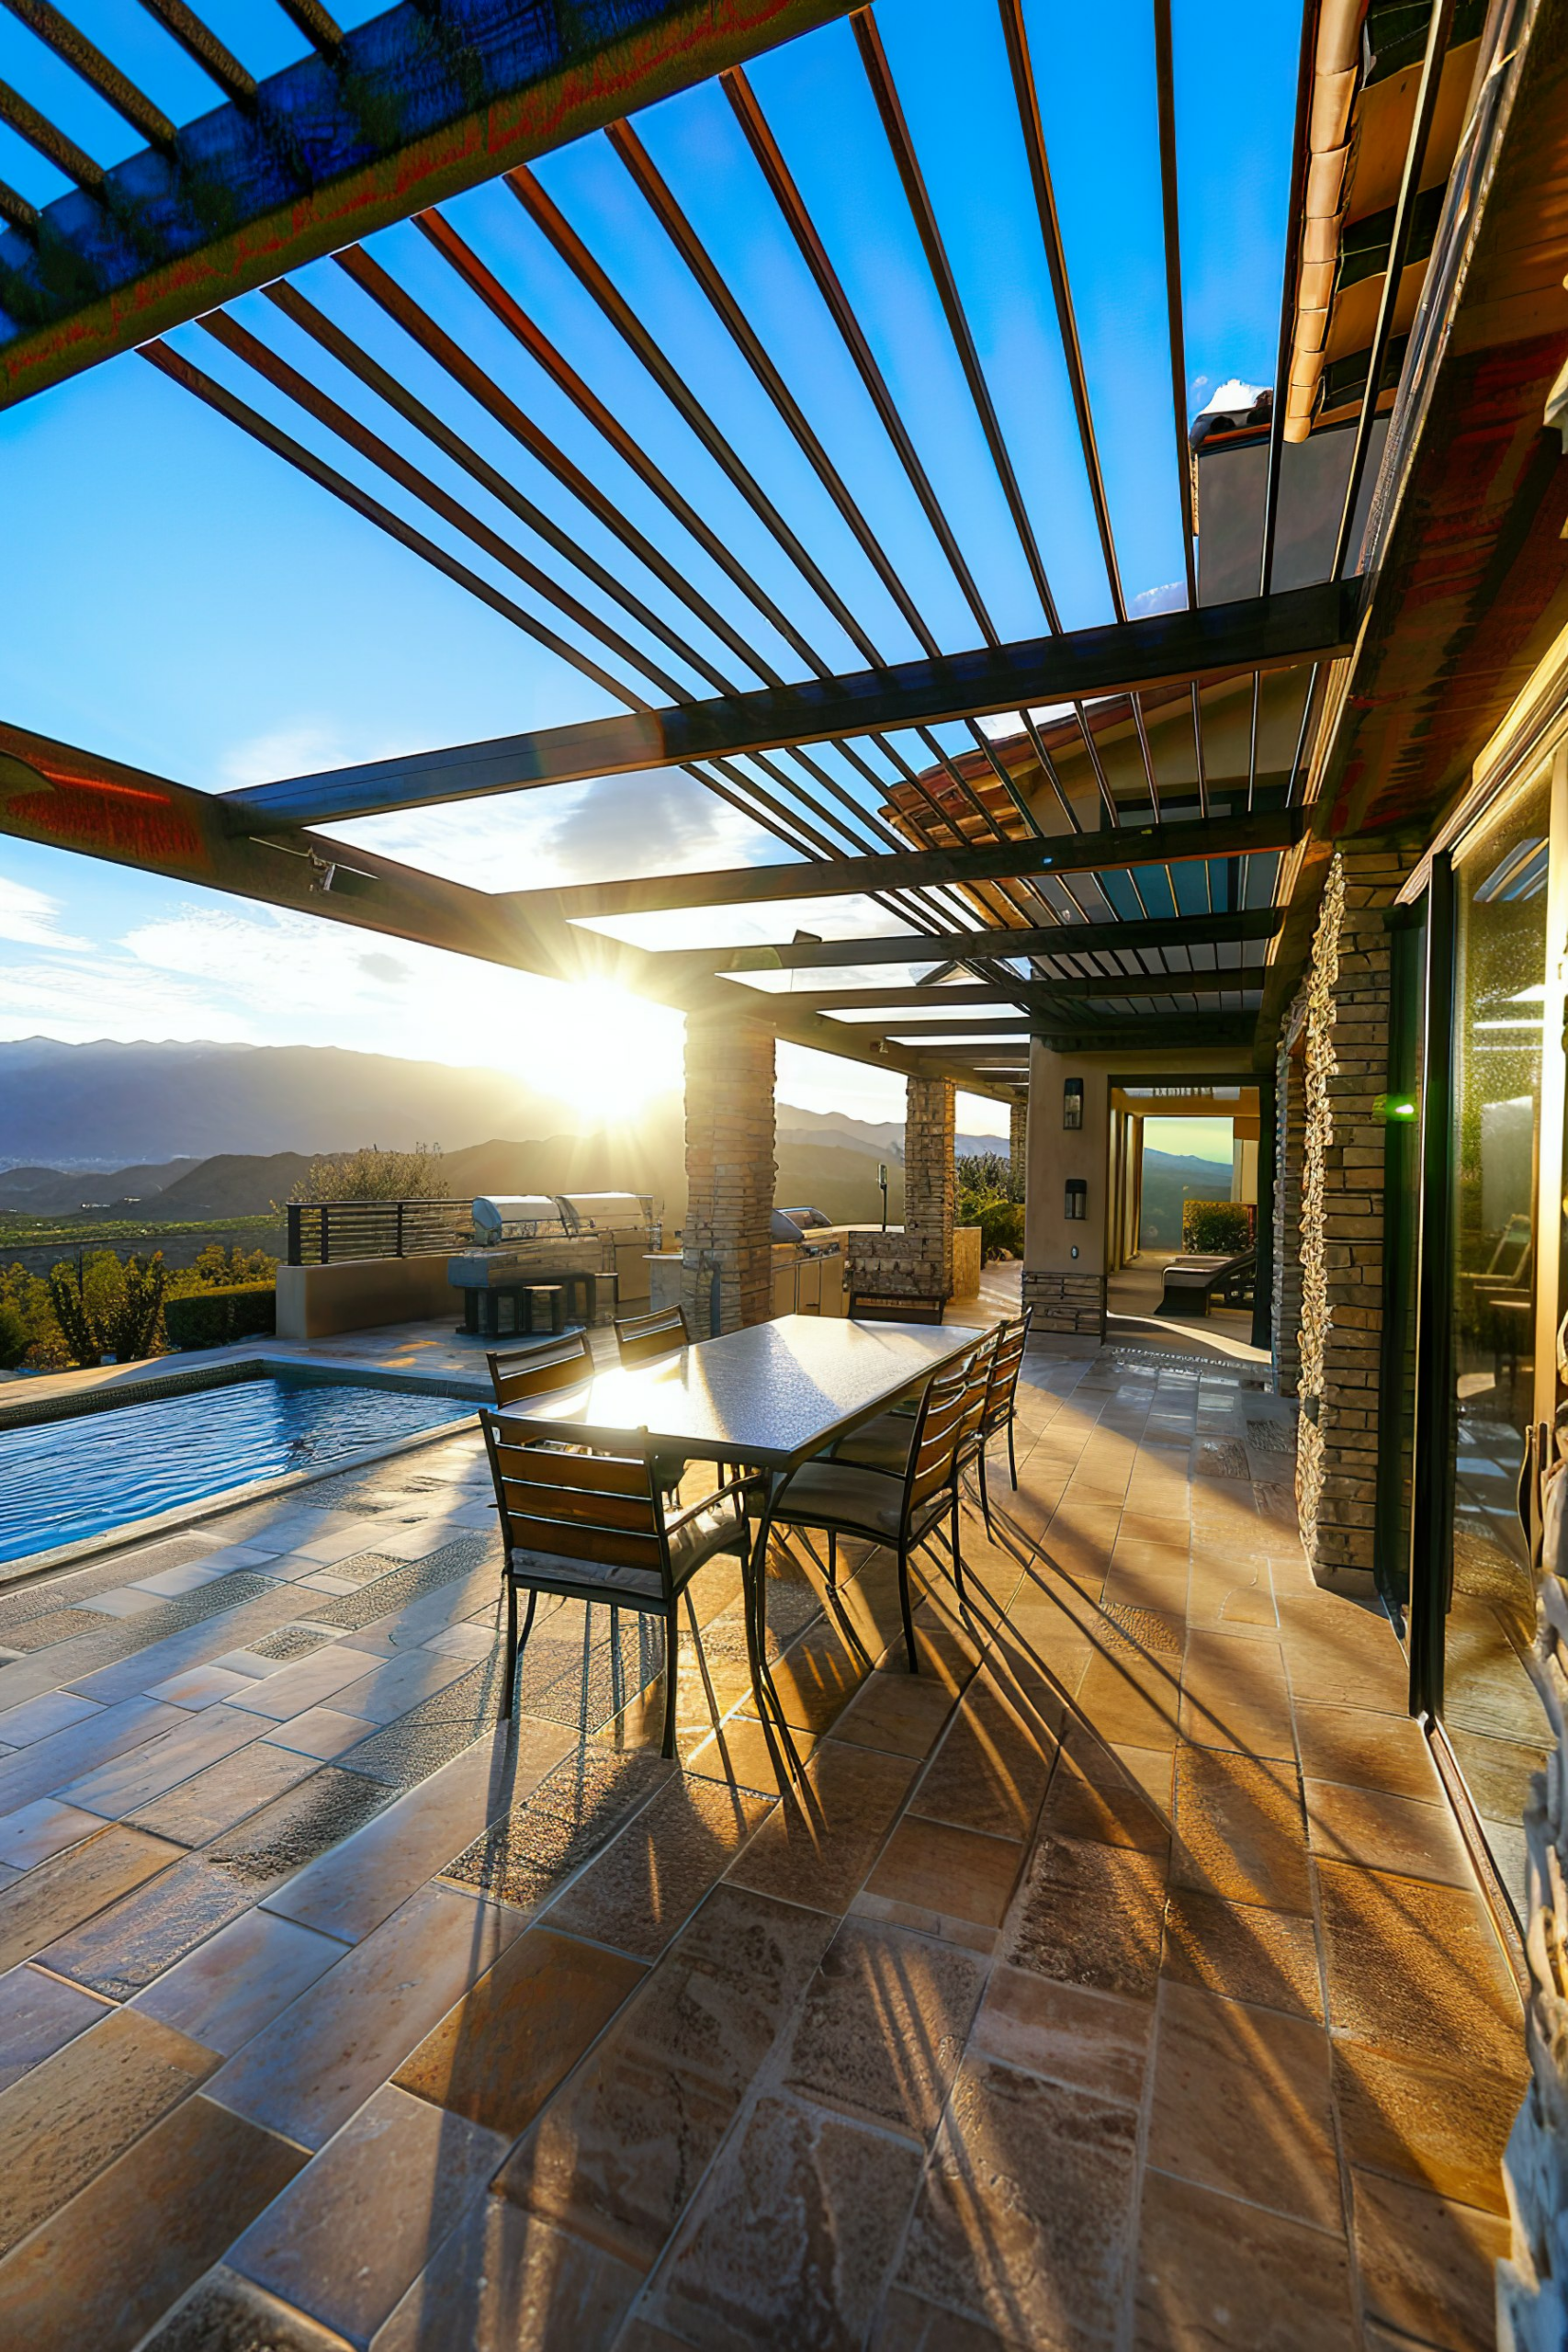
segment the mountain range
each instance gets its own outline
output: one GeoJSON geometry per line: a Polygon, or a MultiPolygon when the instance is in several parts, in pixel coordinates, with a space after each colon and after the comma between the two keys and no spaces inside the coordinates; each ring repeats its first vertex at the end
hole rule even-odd
{"type": "MultiPolygon", "coordinates": [[[[131,1044],[70,1046],[40,1037],[0,1046],[0,1210],[39,1216],[71,1216],[89,1204],[163,1222],[260,1215],[296,1193],[314,1156],[374,1142],[387,1148],[433,1141],[445,1147],[443,1174],[451,1193],[627,1190],[654,1194],[671,1226],[684,1212],[682,1106],[674,1095],[652,1105],[634,1127],[586,1128],[565,1106],[492,1069],[457,1069],[333,1048],[131,1044]]],[[[880,1218],[877,1163],[888,1165],[890,1218],[902,1217],[903,1123],[865,1121],[780,1102],[776,1114],[777,1200],[818,1206],[836,1221],[880,1218]]],[[[960,1136],[959,1149],[997,1149],[997,1137],[960,1136]]]]}

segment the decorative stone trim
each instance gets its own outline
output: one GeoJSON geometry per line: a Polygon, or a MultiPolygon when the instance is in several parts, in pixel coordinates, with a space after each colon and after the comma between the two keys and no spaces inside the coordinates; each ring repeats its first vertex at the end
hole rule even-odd
{"type": "Polygon", "coordinates": [[[1027,1186],[1027,1140],[1029,1102],[1026,1095],[1022,1100],[1016,1100],[1011,1103],[1010,1113],[1010,1171],[1014,1196],[1021,1201],[1024,1199],[1027,1186]]]}
{"type": "Polygon", "coordinates": [[[1329,870],[1306,986],[1300,1203],[1298,1382],[1303,1407],[1297,1466],[1297,1495],[1303,1546],[1319,1582],[1370,1577],[1373,1568],[1379,1361],[1382,1317],[1384,1125],[1378,1105],[1387,1085],[1390,943],[1383,917],[1415,859],[1393,850],[1351,851],[1335,855],[1329,870]]]}
{"type": "Polygon", "coordinates": [[[1299,1390],[1301,1315],[1303,1302],[1301,1238],[1302,1184],[1305,1148],[1305,1099],[1303,1066],[1291,1048],[1305,1018],[1306,990],[1304,983],[1284,1022],[1276,1063],[1276,1179],[1273,1200],[1272,1326],[1276,1394],[1294,1396],[1299,1390]]]}
{"type": "Polygon", "coordinates": [[[726,1332],[767,1319],[772,1312],[771,1219],[774,1198],[775,1053],[773,1035],[755,1023],[728,1013],[686,1016],[685,1059],[687,1213],[682,1236],[681,1299],[694,1338],[708,1337],[712,1329],[713,1278],[716,1270],[719,1285],[719,1329],[726,1332]]]}
{"type": "Polygon", "coordinates": [[[1106,1282],[1103,1275],[1039,1272],[1025,1270],[1022,1274],[1021,1304],[1033,1311],[1032,1330],[1036,1336],[1051,1332],[1100,1338],[1105,1331],[1106,1282]]]}

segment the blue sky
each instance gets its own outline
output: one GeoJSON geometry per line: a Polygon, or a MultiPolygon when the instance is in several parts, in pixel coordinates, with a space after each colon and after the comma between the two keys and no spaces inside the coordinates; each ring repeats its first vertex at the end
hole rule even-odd
{"type": "MultiPolygon", "coordinates": [[[[596,687],[130,355],[0,416],[0,497],[11,555],[0,581],[0,707],[10,719],[209,789],[592,715],[613,706],[596,687]]],[[[463,1012],[475,977],[458,959],[375,946],[161,882],[0,840],[0,1035],[218,1036],[476,1058],[463,1012]]],[[[1146,0],[1111,0],[1092,11],[1034,0],[1028,24],[1127,595],[1167,594],[1181,571],[1161,260],[1151,23],[1146,0]]],[[[986,0],[882,0],[877,17],[1066,625],[1111,615],[996,15],[986,0]]],[[[1037,634],[1043,619],[959,376],[846,24],[758,60],[752,83],[861,317],[1004,638],[1037,634]]],[[[710,85],[651,109],[637,125],[944,647],[972,644],[976,630],[720,94],[710,85]]],[[[1296,33],[1286,9],[1257,12],[1238,40],[1192,0],[1174,6],[1190,411],[1227,379],[1267,379],[1276,329],[1296,33]]],[[[844,594],[881,654],[917,650],[908,628],[603,137],[544,160],[540,181],[682,368],[754,474],[844,594]]],[[[777,859],[781,845],[685,777],[624,779],[353,828],[388,852],[486,886],[777,859]]],[[[508,194],[492,185],[446,208],[454,223],[833,666],[862,658],[508,194]]],[[[801,662],[407,225],[370,249],[787,676],[801,662]]],[[[328,262],[297,282],[711,660],[749,684],[730,656],[328,262]]],[[[254,295],[235,314],[560,579],[567,567],[254,295]]],[[[528,593],[191,326],[171,341],[525,604],[528,593]]],[[[76,19],[178,120],[213,99],[199,72],[127,0],[76,0],[76,19]]],[[[0,72],[107,164],[136,139],[8,17],[0,17],[0,72]]],[[[897,1116],[897,1080],[784,1050],[780,1092],[815,1106],[897,1116]]],[[[303,46],[272,0],[208,0],[207,16],[254,72],[276,71],[303,46]]],[[[890,926],[872,910],[840,901],[765,910],[742,936],[890,926]]],[[[56,174],[0,127],[0,175],[40,203],[61,190],[56,174]]],[[[553,1018],[550,985],[519,977],[502,991],[523,1035],[553,1018]]],[[[678,1024],[656,1016],[648,1050],[674,1071],[678,1024]]],[[[711,690],[660,647],[658,660],[692,691],[711,690]]]]}

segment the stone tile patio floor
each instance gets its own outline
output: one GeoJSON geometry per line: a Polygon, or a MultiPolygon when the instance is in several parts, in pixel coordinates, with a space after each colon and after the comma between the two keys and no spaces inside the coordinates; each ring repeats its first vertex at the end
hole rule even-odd
{"type": "Polygon", "coordinates": [[[0,1595],[0,2342],[164,2352],[395,2352],[871,2346],[887,2352],[987,2352],[1013,2347],[1468,2347],[1492,2342],[1490,2265],[1506,2243],[1498,2161],[1525,2075],[1516,1989],[1418,1732],[1402,1713],[1403,1662],[1386,1623],[1309,1581],[1290,1510],[1291,1409],[1223,1368],[1104,1353],[1089,1363],[1031,1354],[1020,1402],[1020,1479],[991,1544],[967,1514],[968,1605],[924,1555],[920,1677],[902,1671],[895,1580],[886,1555],[850,1557],[834,1603],[806,1546],[775,1550],[769,1608],[777,1683],[806,1771],[786,1793],[749,1700],[735,1563],[715,1563],[694,1591],[676,1765],[659,1759],[658,1631],[562,1605],[537,1624],[511,1736],[495,1723],[496,1538],[478,1442],[465,1435],[0,1595]]]}

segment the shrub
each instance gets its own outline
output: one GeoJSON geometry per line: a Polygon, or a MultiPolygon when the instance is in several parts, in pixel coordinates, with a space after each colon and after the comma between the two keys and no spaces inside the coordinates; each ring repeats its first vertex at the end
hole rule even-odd
{"type": "Polygon", "coordinates": [[[28,1340],[22,1359],[31,1369],[51,1371],[66,1368],[71,1361],[52,1307],[46,1280],[15,1262],[0,1272],[0,1304],[18,1317],[28,1340]]]}
{"type": "Polygon", "coordinates": [[[1021,1195],[1014,1182],[1010,1156],[998,1150],[959,1155],[954,1161],[958,1193],[982,1199],[993,1198],[1021,1204],[1021,1195]]]}
{"type": "Polygon", "coordinates": [[[1004,1199],[992,1198],[976,1204],[972,1214],[956,1216],[955,1223],[979,1226],[981,1231],[983,1261],[988,1262],[1005,1252],[1014,1256],[1021,1255],[1023,1245],[1024,1213],[1022,1204],[1004,1199]]]}
{"type": "Polygon", "coordinates": [[[164,1308],[164,1323],[170,1345],[175,1348],[199,1348],[223,1345],[244,1337],[272,1333],[276,1328],[276,1285],[270,1282],[243,1283],[222,1288],[207,1286],[167,1300],[164,1308]]]}
{"type": "Polygon", "coordinates": [[[441,1148],[434,1144],[418,1144],[408,1151],[364,1146],[352,1153],[319,1156],[314,1159],[296,1197],[301,1202],[313,1204],[347,1201],[434,1199],[447,1197],[450,1186],[442,1168],[441,1148]]]}
{"type": "Polygon", "coordinates": [[[275,1282],[278,1260],[262,1249],[246,1250],[235,1245],[211,1244],[200,1250],[193,1264],[170,1274],[166,1296],[176,1297],[212,1287],[226,1288],[255,1283],[269,1283],[275,1282]]]}
{"type": "Polygon", "coordinates": [[[1251,1204],[1189,1199],[1182,1205],[1182,1247],[1185,1253],[1226,1256],[1240,1254],[1254,1244],[1256,1209],[1251,1204]]]}
{"type": "Polygon", "coordinates": [[[69,1261],[58,1261],[48,1271],[47,1290],[52,1315],[70,1361],[79,1367],[96,1368],[107,1351],[120,1363],[139,1360],[158,1351],[162,1306],[168,1277],[161,1251],[147,1259],[134,1254],[122,1262],[113,1250],[98,1250],[85,1258],[79,1274],[69,1261]]]}
{"type": "Polygon", "coordinates": [[[0,1297],[0,1370],[12,1371],[21,1364],[33,1344],[32,1333],[20,1309],[6,1299],[0,1297]]]}

